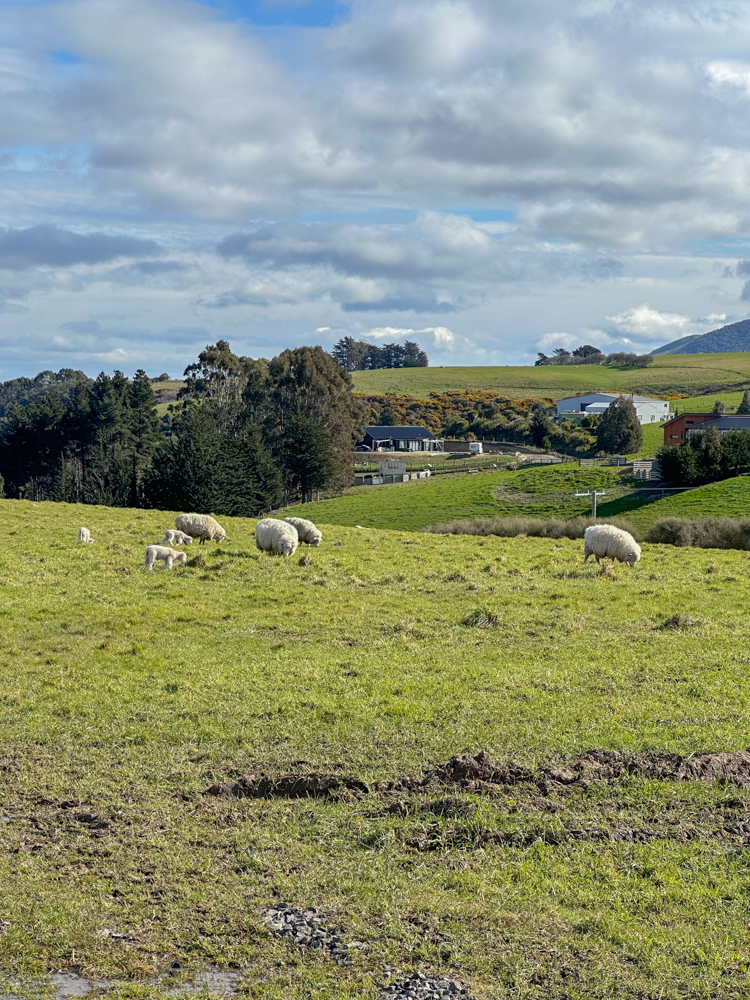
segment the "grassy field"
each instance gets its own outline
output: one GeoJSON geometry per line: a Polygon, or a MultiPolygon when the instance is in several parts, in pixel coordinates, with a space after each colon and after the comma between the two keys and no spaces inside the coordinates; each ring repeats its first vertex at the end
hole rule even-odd
{"type": "Polygon", "coordinates": [[[628,369],[605,366],[527,366],[418,368],[353,372],[355,390],[366,394],[395,393],[424,398],[432,391],[463,390],[492,390],[510,398],[549,397],[557,399],[587,391],[635,391],[658,395],[680,392],[692,396],[716,391],[721,387],[750,386],[750,353],[735,354],[660,356],[647,369],[628,369]]]}
{"type": "Polygon", "coordinates": [[[575,493],[595,488],[607,490],[608,498],[600,500],[598,510],[602,516],[625,516],[643,530],[663,516],[750,516],[750,477],[744,476],[653,502],[653,494],[627,492],[635,484],[623,479],[622,470],[605,466],[581,469],[576,462],[558,466],[535,466],[513,472],[502,471],[440,478],[382,487],[357,487],[336,498],[290,508],[289,513],[318,521],[346,525],[417,531],[428,525],[460,518],[501,516],[570,517],[590,511],[590,499],[575,497],[575,493]]]}
{"type": "MultiPolygon", "coordinates": [[[[210,966],[239,971],[245,996],[291,1000],[374,997],[385,965],[460,978],[480,1000],[747,998],[748,788],[654,777],[646,755],[743,748],[750,723],[747,553],[646,547],[637,570],[582,567],[580,542],[431,536],[330,526],[308,565],[258,555],[250,522],[225,518],[229,538],[223,545],[188,549],[195,565],[150,574],[141,568],[144,544],[158,540],[170,514],[0,500],[0,526],[5,542],[0,560],[0,969],[17,980],[13,995],[34,997],[33,977],[61,967],[124,981],[109,996],[163,998],[176,982],[210,966]],[[209,786],[245,774],[319,771],[356,776],[372,784],[362,798],[238,798],[205,794],[209,786]],[[367,944],[344,966],[268,935],[260,914],[284,902],[331,911],[344,939],[367,944]],[[426,786],[375,787],[373,782],[420,775],[452,756],[481,751],[538,770],[480,791],[439,776],[426,786]],[[637,755],[631,773],[574,782],[574,772],[548,770],[593,750],[637,755]],[[76,531],[85,522],[97,544],[77,545],[76,531]]],[[[539,487],[529,469],[514,480],[529,493],[539,487]]],[[[547,470],[567,489],[571,470],[547,470]]],[[[489,476],[466,477],[473,488],[491,485],[489,476]]]]}

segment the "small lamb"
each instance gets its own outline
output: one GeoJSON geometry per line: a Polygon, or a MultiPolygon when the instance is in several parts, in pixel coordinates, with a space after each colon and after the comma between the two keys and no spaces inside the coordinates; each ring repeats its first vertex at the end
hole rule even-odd
{"type": "Polygon", "coordinates": [[[287,517],[283,520],[292,526],[297,530],[299,542],[311,545],[318,547],[323,538],[322,533],[314,524],[313,522],[302,518],[292,517],[287,517]]]}
{"type": "Polygon", "coordinates": [[[85,527],[80,527],[78,535],[78,542],[89,543],[94,543],[95,540],[91,537],[91,534],[89,529],[85,527]]]}
{"type": "Polygon", "coordinates": [[[167,529],[163,538],[160,544],[169,546],[173,545],[188,544],[192,544],[193,538],[184,532],[174,529],[167,529]]]}
{"type": "Polygon", "coordinates": [[[630,533],[609,524],[598,524],[587,527],[584,533],[584,564],[590,555],[594,555],[597,563],[603,558],[608,558],[620,561],[634,568],[641,557],[641,548],[630,533]]]}
{"type": "Polygon", "coordinates": [[[170,548],[159,545],[151,545],[146,548],[145,568],[152,572],[157,559],[163,561],[165,565],[165,570],[171,570],[174,563],[186,564],[187,560],[187,556],[185,552],[178,552],[170,548]]]}

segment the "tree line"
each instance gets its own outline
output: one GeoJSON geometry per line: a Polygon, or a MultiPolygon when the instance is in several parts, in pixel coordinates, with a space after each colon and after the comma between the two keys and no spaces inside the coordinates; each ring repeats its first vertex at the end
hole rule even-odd
{"type": "Polygon", "coordinates": [[[581,345],[571,353],[563,348],[556,348],[550,356],[539,351],[537,355],[536,366],[555,365],[586,365],[597,364],[618,365],[628,367],[643,368],[654,362],[654,358],[651,354],[638,355],[634,353],[620,352],[614,352],[605,355],[600,349],[591,345],[581,345]]]}
{"type": "Polygon", "coordinates": [[[6,495],[16,498],[183,510],[250,517],[279,505],[284,500],[308,500],[314,490],[336,488],[350,482],[352,467],[352,436],[359,422],[360,406],[352,395],[351,376],[321,347],[286,350],[269,362],[235,355],[225,340],[214,345],[209,345],[186,370],[181,397],[164,419],[158,418],[151,381],[141,369],[131,381],[120,372],[78,385],[67,402],[53,391],[39,403],[13,404],[0,423],[0,471],[6,495]]]}
{"type": "Polygon", "coordinates": [[[396,343],[385,344],[381,347],[364,341],[356,341],[350,335],[338,341],[332,349],[332,354],[343,368],[348,371],[403,368],[428,366],[428,357],[416,342],[406,341],[403,346],[396,343]]]}
{"type": "Polygon", "coordinates": [[[704,430],[695,432],[684,442],[676,446],[662,446],[656,453],[661,465],[663,479],[678,485],[698,485],[738,475],[742,469],[750,465],[750,430],[732,430],[722,435],[717,428],[710,425],[704,430]]]}

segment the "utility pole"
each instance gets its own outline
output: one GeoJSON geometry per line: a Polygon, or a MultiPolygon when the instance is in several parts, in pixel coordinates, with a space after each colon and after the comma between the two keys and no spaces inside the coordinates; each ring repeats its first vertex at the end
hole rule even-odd
{"type": "Polygon", "coordinates": [[[596,518],[597,514],[597,497],[606,495],[606,491],[600,491],[592,490],[594,491],[578,492],[574,495],[577,497],[586,497],[591,496],[592,500],[592,518],[596,518]]]}

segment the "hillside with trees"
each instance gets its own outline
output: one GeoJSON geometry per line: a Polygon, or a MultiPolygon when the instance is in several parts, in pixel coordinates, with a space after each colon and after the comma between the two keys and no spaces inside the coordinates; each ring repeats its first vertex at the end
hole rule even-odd
{"type": "Polygon", "coordinates": [[[0,419],[15,404],[25,406],[31,403],[40,403],[50,395],[55,394],[65,403],[71,399],[79,385],[91,385],[93,380],[81,371],[63,367],[56,373],[50,370],[42,371],[33,378],[21,377],[0,383],[0,419]]]}
{"type": "Polygon", "coordinates": [[[351,481],[352,439],[361,409],[352,394],[350,375],[320,347],[286,350],[269,362],[236,356],[224,340],[208,346],[186,370],[181,398],[162,422],[157,415],[153,391],[146,373],[139,370],[131,381],[118,371],[111,377],[103,373],[89,385],[81,382],[67,402],[53,391],[40,403],[12,404],[0,426],[0,473],[8,497],[138,507],[162,507],[250,517],[279,504],[283,498],[309,500],[314,490],[339,488],[351,481]]]}
{"type": "Polygon", "coordinates": [[[369,371],[373,370],[428,367],[428,357],[416,342],[406,340],[403,346],[396,343],[385,344],[381,347],[364,341],[357,341],[348,336],[338,341],[331,353],[346,371],[369,371]]]}

